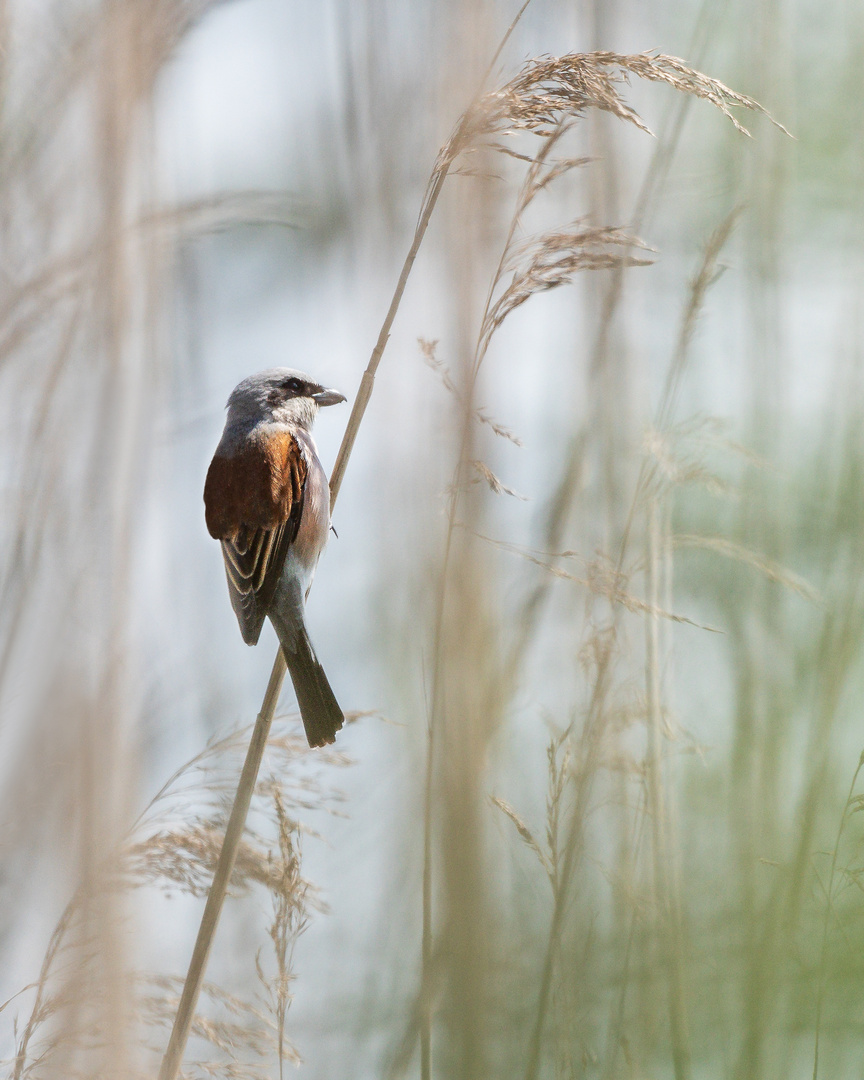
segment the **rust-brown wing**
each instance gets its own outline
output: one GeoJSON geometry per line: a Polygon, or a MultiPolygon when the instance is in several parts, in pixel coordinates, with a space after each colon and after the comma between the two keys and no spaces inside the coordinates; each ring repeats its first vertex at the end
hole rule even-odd
{"type": "Polygon", "coordinates": [[[209,532],[221,542],[231,602],[247,644],[256,644],[281,574],[289,547],[296,537],[302,514],[307,467],[297,440],[288,431],[265,437],[252,438],[242,450],[232,455],[216,454],[209,468],[204,490],[205,516],[209,532]]]}

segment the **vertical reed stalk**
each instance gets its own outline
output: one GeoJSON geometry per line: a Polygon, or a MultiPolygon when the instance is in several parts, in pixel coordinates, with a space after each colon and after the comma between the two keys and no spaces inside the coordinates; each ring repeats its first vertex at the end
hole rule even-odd
{"type": "Polygon", "coordinates": [[[579,742],[578,767],[575,771],[576,792],[564,839],[564,856],[555,886],[552,915],[546,941],[538,998],[530,1037],[524,1076],[526,1080],[537,1080],[541,1064],[543,1037],[546,1026],[555,972],[555,960],[561,937],[571,883],[582,854],[584,837],[584,824],[600,751],[600,733],[611,673],[611,646],[606,646],[600,654],[591,697],[579,742]]]}
{"type": "Polygon", "coordinates": [[[648,802],[652,825],[655,900],[659,947],[666,969],[668,1006],[674,1067],[676,1080],[689,1080],[691,1072],[691,1059],[687,1026],[680,930],[676,916],[680,906],[674,893],[675,884],[668,842],[663,770],[663,724],[661,686],[661,666],[659,622],[660,572],[659,530],[656,499],[649,500],[647,515],[647,537],[648,545],[646,565],[648,612],[646,616],[646,683],[649,714],[647,768],[648,802]]]}
{"type": "Polygon", "coordinates": [[[421,1080],[431,1080],[431,1045],[432,995],[431,979],[432,959],[432,812],[433,766],[435,744],[433,716],[430,712],[427,725],[426,764],[424,786],[423,823],[422,940],[421,949],[420,1037],[420,1064],[421,1080]]]}
{"type": "Polygon", "coordinates": [[[853,799],[853,795],[858,777],[864,764],[864,753],[862,753],[852,779],[841,817],[832,853],[832,860],[826,894],[826,901],[821,940],[814,1045],[813,1080],[818,1080],[818,1071],[821,1029],[824,995],[827,979],[827,943],[833,903],[833,890],[836,867],[841,839],[853,799]]]}

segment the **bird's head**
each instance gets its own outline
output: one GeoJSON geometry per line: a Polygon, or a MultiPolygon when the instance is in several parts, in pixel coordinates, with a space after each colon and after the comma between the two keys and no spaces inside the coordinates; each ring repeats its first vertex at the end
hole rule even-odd
{"type": "Polygon", "coordinates": [[[263,422],[297,424],[310,429],[320,407],[336,404],[347,400],[341,393],[325,387],[300,371],[288,368],[275,368],[260,372],[245,379],[237,385],[228,399],[229,421],[255,424],[263,422]]]}

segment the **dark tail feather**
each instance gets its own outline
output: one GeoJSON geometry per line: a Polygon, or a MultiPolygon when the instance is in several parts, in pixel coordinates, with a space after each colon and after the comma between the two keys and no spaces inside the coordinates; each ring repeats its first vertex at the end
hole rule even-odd
{"type": "Polygon", "coordinates": [[[309,745],[314,748],[335,742],[335,733],[343,727],[344,717],[323,669],[315,655],[304,626],[293,638],[293,649],[289,651],[283,642],[283,651],[294,688],[309,745]]]}

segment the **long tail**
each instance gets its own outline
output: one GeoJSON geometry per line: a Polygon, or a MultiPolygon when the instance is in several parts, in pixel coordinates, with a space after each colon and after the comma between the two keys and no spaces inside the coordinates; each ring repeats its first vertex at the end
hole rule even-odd
{"type": "Polygon", "coordinates": [[[334,743],[336,732],[343,727],[344,716],[322,667],[318,661],[304,625],[292,633],[284,633],[279,621],[270,616],[277,631],[295,691],[308,742],[311,748],[334,743]]]}

